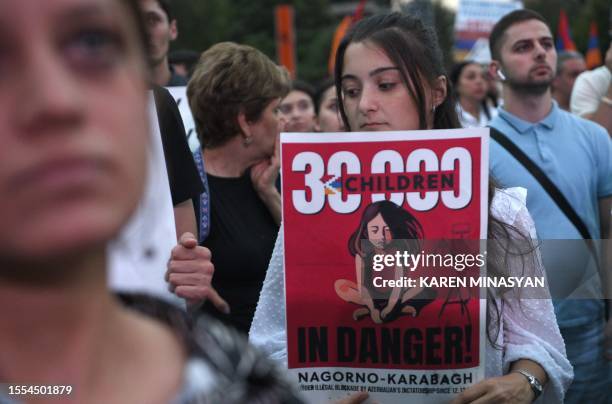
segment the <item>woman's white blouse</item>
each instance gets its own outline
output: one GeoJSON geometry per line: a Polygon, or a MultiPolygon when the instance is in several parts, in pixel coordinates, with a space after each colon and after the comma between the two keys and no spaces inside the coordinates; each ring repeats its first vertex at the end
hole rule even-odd
{"type": "MultiPolygon", "coordinates": [[[[565,346],[557,324],[551,299],[521,299],[519,308],[519,300],[505,296],[496,299],[497,306],[502,308],[501,301],[504,301],[500,320],[501,324],[496,343],[504,349],[496,349],[486,337],[485,366],[485,374],[487,378],[499,376],[508,373],[511,363],[520,359],[530,359],[541,365],[548,375],[548,382],[538,402],[549,403],[563,402],[563,397],[573,378],[573,369],[566,356],[565,346]]],[[[268,354],[270,358],[287,366],[287,360],[283,258],[283,228],[281,227],[274,249],[250,331],[249,338],[250,342],[268,354]]],[[[496,191],[491,207],[492,215],[501,221],[511,224],[522,232],[536,238],[535,227],[525,205],[527,191],[523,188],[511,188],[496,191]]],[[[530,276],[546,276],[537,249],[536,262],[530,276]]],[[[523,271],[523,264],[518,257],[510,262],[510,276],[523,271]]]]}

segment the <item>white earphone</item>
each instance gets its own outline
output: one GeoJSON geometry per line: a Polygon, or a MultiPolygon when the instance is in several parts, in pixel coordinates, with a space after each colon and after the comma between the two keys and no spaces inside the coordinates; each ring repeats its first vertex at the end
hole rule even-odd
{"type": "Polygon", "coordinates": [[[498,69],[497,72],[497,76],[499,77],[501,81],[505,81],[506,79],[506,77],[501,70],[502,69],[498,69]]]}

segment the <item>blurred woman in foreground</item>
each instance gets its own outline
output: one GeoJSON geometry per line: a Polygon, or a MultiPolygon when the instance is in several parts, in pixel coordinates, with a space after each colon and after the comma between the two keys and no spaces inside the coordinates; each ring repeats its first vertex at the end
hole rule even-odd
{"type": "MultiPolygon", "coordinates": [[[[0,143],[0,270],[0,379],[4,382],[71,386],[71,394],[52,396],[59,402],[100,403],[237,402],[257,401],[262,395],[277,402],[291,401],[293,394],[285,381],[233,334],[208,320],[196,323],[194,333],[189,332],[189,324],[183,312],[146,297],[125,296],[123,304],[106,287],[106,249],[137,206],[143,188],[148,127],[145,41],[136,1],[104,0],[55,0],[37,1],[7,0],[0,2],[0,24],[3,34],[0,43],[0,143]]],[[[11,390],[0,392],[0,402],[21,401],[25,396],[10,396],[11,390]]]]}

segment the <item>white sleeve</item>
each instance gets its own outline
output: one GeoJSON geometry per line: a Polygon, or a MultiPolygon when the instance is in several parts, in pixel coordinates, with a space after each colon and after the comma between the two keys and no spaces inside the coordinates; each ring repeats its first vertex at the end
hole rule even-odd
{"type": "Polygon", "coordinates": [[[573,87],[570,100],[570,109],[572,113],[582,117],[588,114],[592,114],[597,110],[600,100],[601,89],[598,87],[597,78],[594,71],[587,71],[578,76],[573,87]]]}
{"type": "MultiPolygon", "coordinates": [[[[540,293],[538,297],[526,298],[511,292],[503,295],[504,304],[503,309],[503,339],[504,343],[503,366],[503,373],[507,374],[512,363],[520,359],[528,359],[538,363],[547,373],[548,381],[538,402],[546,403],[553,402],[563,402],[564,395],[573,379],[573,369],[567,358],[564,341],[560,333],[549,292],[546,287],[545,296],[540,293]]],[[[539,247],[535,247],[535,254],[531,254],[532,259],[515,255],[508,258],[508,268],[511,276],[546,276],[541,260],[539,247]]],[[[523,233],[533,237],[535,233],[535,226],[524,204],[516,214],[513,226],[523,233]]]]}
{"type": "Polygon", "coordinates": [[[249,341],[265,353],[272,359],[287,367],[286,327],[285,316],[285,296],[283,263],[284,259],[283,228],[282,223],[279,232],[260,295],[249,333],[249,341]]]}

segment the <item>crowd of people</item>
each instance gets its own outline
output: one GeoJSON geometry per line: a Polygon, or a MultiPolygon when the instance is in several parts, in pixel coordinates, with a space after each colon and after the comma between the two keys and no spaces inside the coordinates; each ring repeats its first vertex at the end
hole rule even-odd
{"type": "MultiPolygon", "coordinates": [[[[0,318],[0,384],[71,385],[71,395],[51,397],[58,402],[125,403],[297,403],[306,401],[287,373],[283,233],[280,181],[280,132],[369,132],[490,127],[488,238],[493,245],[526,242],[535,247],[517,256],[491,247],[487,270],[504,277],[530,273],[553,280],[567,273],[580,284],[595,270],[594,294],[578,299],[524,299],[514,290],[487,294],[485,378],[454,397],[453,403],[607,403],[612,382],[612,322],[604,296],[612,296],[610,232],[612,225],[612,44],[601,67],[587,72],[580,53],[557,53],[548,21],[528,8],[511,12],[496,23],[490,35],[491,62],[486,66],[469,60],[458,63],[447,74],[434,28],[411,15],[396,12],[367,17],[352,25],[338,46],[333,75],[314,85],[295,79],[259,50],[244,44],[221,42],[199,54],[168,51],[179,31],[170,0],[5,0],[0,3],[0,138],[0,318]],[[190,150],[178,105],[165,87],[184,86],[200,143],[198,150],[190,150]],[[603,240],[598,247],[585,250],[590,265],[534,239],[603,240]]],[[[360,286],[346,280],[351,289],[345,300],[364,303],[354,313],[380,321],[390,313],[362,296],[360,286]]],[[[0,404],[50,398],[19,396],[0,389],[0,404]]],[[[346,404],[368,402],[368,394],[362,391],[337,402],[346,404]]],[[[365,262],[357,246],[351,252],[359,266],[365,262]]]]}

